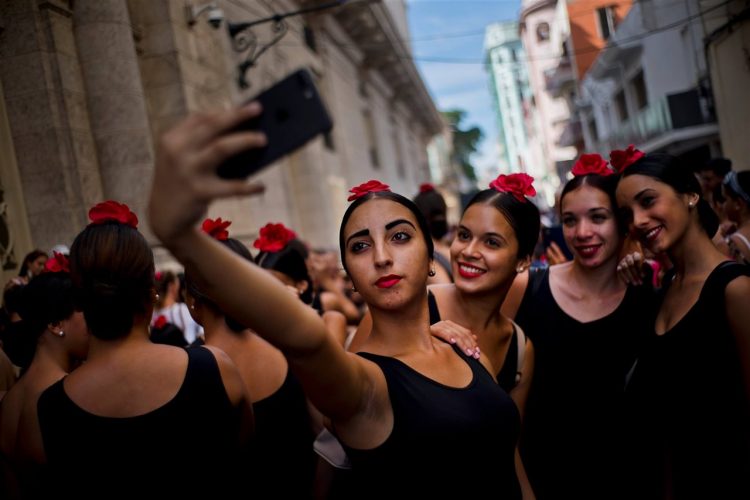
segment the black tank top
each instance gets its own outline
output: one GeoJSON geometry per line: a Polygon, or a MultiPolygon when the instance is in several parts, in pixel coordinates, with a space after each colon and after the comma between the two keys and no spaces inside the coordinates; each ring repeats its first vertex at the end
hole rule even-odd
{"type": "MultiPolygon", "coordinates": [[[[515,323],[506,357],[500,370],[496,375],[497,383],[508,393],[517,385],[518,363],[518,336],[515,325],[515,323]]],[[[428,292],[428,301],[431,325],[441,321],[441,318],[437,302],[432,292],[428,292]]]]}
{"type": "Polygon", "coordinates": [[[240,422],[240,410],[232,405],[226,393],[215,357],[208,349],[198,347],[187,349],[188,363],[184,381],[174,398],[161,407],[143,415],[125,418],[104,417],[92,414],[76,405],[65,393],[63,379],[48,388],[40,397],[38,405],[39,421],[49,468],[60,496],[74,498],[134,498],[156,494],[187,498],[195,497],[196,493],[225,492],[237,487],[233,482],[241,466],[238,449],[240,422]]]}
{"type": "Polygon", "coordinates": [[[316,458],[313,448],[314,435],[312,429],[305,395],[297,378],[288,370],[284,383],[274,394],[253,404],[255,423],[255,436],[252,454],[253,460],[252,472],[258,478],[252,489],[252,495],[258,498],[308,499],[312,497],[316,458]]]}
{"type": "Polygon", "coordinates": [[[513,401],[496,383],[480,362],[463,354],[454,345],[454,350],[471,367],[473,379],[466,388],[448,387],[424,376],[398,359],[367,353],[357,354],[379,365],[385,376],[394,417],[393,431],[383,444],[371,450],[356,449],[343,445],[351,461],[357,494],[363,498],[384,498],[395,495],[407,498],[460,498],[469,496],[477,478],[492,478],[492,491],[497,498],[510,499],[521,498],[514,466],[514,452],[520,426],[520,416],[513,401]]]}
{"type": "Polygon", "coordinates": [[[527,474],[537,498],[614,498],[618,493],[612,489],[623,467],[622,412],[626,376],[635,361],[637,352],[653,319],[653,291],[647,287],[629,288],[620,304],[611,314],[594,321],[583,323],[571,317],[560,308],[552,295],[548,269],[531,271],[527,288],[515,319],[534,345],[534,372],[527,402],[520,448],[527,474]]]}
{"type": "MultiPolygon", "coordinates": [[[[726,312],[725,289],[730,282],[740,276],[750,276],[750,267],[732,262],[724,262],[713,270],[704,284],[697,302],[673,328],[662,335],[656,335],[652,322],[646,346],[634,370],[626,391],[632,457],[629,462],[633,488],[642,491],[665,491],[673,498],[697,498],[750,499],[750,406],[743,382],[742,366],[735,337],[730,328],[726,312]]],[[[672,281],[669,274],[665,279],[665,294],[672,281]]]]}

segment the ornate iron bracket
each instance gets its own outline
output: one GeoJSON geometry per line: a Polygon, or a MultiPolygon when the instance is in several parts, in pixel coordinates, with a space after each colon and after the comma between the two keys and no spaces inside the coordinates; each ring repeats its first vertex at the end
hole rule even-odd
{"type": "Polygon", "coordinates": [[[251,22],[235,23],[227,22],[227,28],[232,44],[233,49],[237,52],[246,54],[245,59],[238,64],[238,86],[244,89],[250,86],[245,76],[248,69],[254,66],[259,57],[284,37],[288,31],[289,27],[285,21],[286,18],[340,6],[350,0],[338,0],[328,3],[284,13],[277,14],[251,22]],[[274,35],[268,43],[260,44],[256,34],[252,32],[251,28],[268,22],[273,23],[271,29],[274,35]]]}

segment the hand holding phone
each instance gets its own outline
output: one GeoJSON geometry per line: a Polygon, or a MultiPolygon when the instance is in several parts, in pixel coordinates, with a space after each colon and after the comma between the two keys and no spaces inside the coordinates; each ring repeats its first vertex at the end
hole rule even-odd
{"type": "Polygon", "coordinates": [[[564,238],[561,226],[557,225],[550,227],[543,227],[542,232],[544,249],[547,250],[551,245],[554,242],[567,260],[572,260],[573,256],[568,248],[564,238]]]}
{"type": "Polygon", "coordinates": [[[264,132],[268,140],[265,147],[248,150],[231,158],[220,165],[216,173],[223,178],[243,178],[255,173],[281,157],[301,147],[316,136],[330,131],[333,125],[308,70],[301,68],[252,99],[259,102],[263,108],[261,115],[242,124],[231,131],[256,130],[264,132]]]}

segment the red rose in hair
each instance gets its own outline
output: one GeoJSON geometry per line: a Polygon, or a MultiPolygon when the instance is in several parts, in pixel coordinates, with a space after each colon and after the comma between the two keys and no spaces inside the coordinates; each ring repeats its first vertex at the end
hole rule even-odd
{"type": "Polygon", "coordinates": [[[159,315],[155,320],[152,326],[152,328],[157,329],[161,329],[165,327],[168,322],[166,317],[163,315],[159,315]]]}
{"type": "Polygon", "coordinates": [[[434,184],[430,183],[422,183],[419,187],[419,192],[422,193],[430,192],[435,190],[434,184]]]}
{"type": "Polygon", "coordinates": [[[641,151],[636,149],[632,143],[626,150],[614,150],[610,152],[610,163],[618,173],[622,173],[626,168],[645,156],[645,154],[641,151]]]}
{"type": "Polygon", "coordinates": [[[47,260],[45,264],[44,271],[47,272],[63,272],[70,273],[69,265],[69,261],[67,257],[63,254],[58,252],[54,252],[53,258],[47,260]]]}
{"type": "Polygon", "coordinates": [[[215,239],[221,241],[228,240],[229,234],[226,228],[231,225],[232,221],[224,221],[220,218],[212,219],[208,218],[203,221],[202,226],[202,231],[206,233],[215,239]]]}
{"type": "Polygon", "coordinates": [[[90,209],[88,214],[92,224],[97,225],[112,221],[127,225],[137,229],[138,220],[137,216],[132,212],[126,204],[123,204],[110,200],[99,203],[90,209]]]}
{"type": "Polygon", "coordinates": [[[348,191],[353,194],[348,197],[347,201],[353,201],[371,192],[390,191],[389,185],[383,183],[377,180],[371,180],[367,182],[354,187],[348,191]]]}
{"type": "Polygon", "coordinates": [[[608,163],[598,154],[582,154],[575,164],[571,172],[575,176],[580,176],[592,174],[604,176],[611,175],[615,173],[612,169],[608,168],[608,163]]]}
{"type": "Polygon", "coordinates": [[[532,184],[534,180],[534,178],[524,173],[517,173],[508,175],[501,174],[496,179],[490,183],[489,187],[500,192],[506,192],[512,194],[518,200],[523,202],[528,201],[524,196],[536,196],[536,191],[532,184]]]}
{"type": "Polygon", "coordinates": [[[282,224],[275,224],[269,223],[259,230],[259,238],[255,240],[253,246],[263,252],[277,252],[285,248],[289,242],[296,238],[296,234],[282,224]]]}

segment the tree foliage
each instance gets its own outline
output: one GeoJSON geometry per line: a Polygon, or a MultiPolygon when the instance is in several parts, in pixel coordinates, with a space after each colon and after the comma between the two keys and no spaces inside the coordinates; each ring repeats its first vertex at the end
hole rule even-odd
{"type": "Polygon", "coordinates": [[[446,111],[442,113],[450,125],[453,131],[453,158],[456,164],[460,166],[464,174],[472,181],[476,181],[477,179],[474,167],[471,162],[471,156],[477,152],[479,144],[483,138],[483,131],[477,126],[472,126],[469,128],[461,128],[462,122],[466,115],[466,111],[458,109],[446,111]]]}

